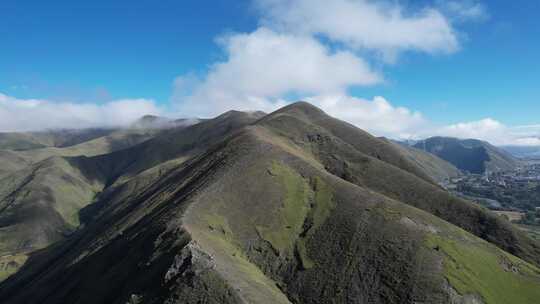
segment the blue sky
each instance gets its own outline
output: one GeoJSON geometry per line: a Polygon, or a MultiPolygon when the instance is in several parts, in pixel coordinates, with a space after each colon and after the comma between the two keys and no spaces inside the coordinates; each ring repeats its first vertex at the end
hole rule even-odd
{"type": "Polygon", "coordinates": [[[58,98],[86,100],[108,94],[112,98],[139,97],[153,98],[161,102],[167,102],[170,96],[173,79],[180,74],[205,68],[220,52],[213,39],[226,31],[253,28],[257,21],[249,11],[249,3],[240,4],[225,0],[189,1],[109,1],[105,0],[89,1],[47,1],[8,0],[0,2],[0,33],[2,40],[0,63],[0,91],[23,98],[58,98]],[[21,89],[13,86],[28,88],[21,89]]]}
{"type": "MultiPolygon", "coordinates": [[[[184,98],[190,98],[203,88],[225,88],[223,84],[211,86],[208,79],[214,78],[212,72],[216,64],[231,63],[235,50],[227,49],[234,43],[248,43],[261,27],[269,28],[272,33],[295,36],[305,35],[332,53],[342,51],[353,54],[369,66],[369,71],[379,76],[379,81],[363,81],[360,74],[329,86],[328,92],[312,90],[313,83],[299,82],[298,87],[284,87],[255,97],[265,99],[264,103],[254,101],[249,105],[222,102],[219,106],[244,109],[258,105],[277,106],[288,102],[291,96],[312,98],[317,104],[317,96],[327,95],[338,88],[349,97],[366,99],[357,106],[370,106],[378,95],[394,109],[405,108],[410,116],[421,115],[421,123],[415,117],[402,121],[412,127],[403,129],[369,128],[372,122],[362,122],[359,118],[340,116],[338,109],[330,113],[382,135],[406,137],[425,128],[425,122],[458,137],[459,123],[464,123],[463,128],[474,128],[474,122],[490,119],[506,129],[486,136],[510,136],[508,130],[520,125],[534,125],[540,123],[540,21],[537,17],[540,1],[457,1],[454,11],[442,1],[375,1],[374,8],[379,10],[399,8],[405,20],[423,15],[426,9],[437,10],[452,31],[452,37],[443,37],[449,45],[455,37],[457,46],[439,44],[427,47],[418,42],[411,46],[403,41],[368,41],[359,36],[363,45],[341,38],[348,34],[316,24],[305,32],[296,32],[294,20],[282,20],[268,12],[281,0],[241,1],[212,0],[196,1],[165,0],[161,1],[48,1],[2,0],[0,6],[0,92],[13,103],[31,99],[46,100],[50,103],[92,104],[98,107],[116,100],[134,99],[152,101],[148,109],[180,115],[216,114],[198,106],[204,101],[197,100],[197,108],[182,106],[184,98]],[[194,80],[179,93],[177,78],[194,80]],[[239,35],[251,35],[243,41],[239,35]]],[[[309,17],[318,11],[301,11],[296,14],[309,17]]],[[[235,93],[246,88],[228,85],[235,93]]],[[[249,96],[262,91],[249,87],[249,96]]],[[[230,65],[223,73],[240,69],[230,65]]],[[[341,0],[344,4],[366,1],[341,0]]],[[[464,137],[476,134],[465,130],[464,137]]],[[[210,92],[200,95],[211,98],[210,92]]],[[[249,69],[260,73],[261,69],[249,69]]]]}

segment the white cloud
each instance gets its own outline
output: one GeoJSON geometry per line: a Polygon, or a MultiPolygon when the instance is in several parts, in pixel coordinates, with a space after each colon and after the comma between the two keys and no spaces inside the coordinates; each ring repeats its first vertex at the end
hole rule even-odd
{"type": "Polygon", "coordinates": [[[331,1],[323,0],[258,0],[257,3],[263,17],[263,24],[283,31],[307,34],[321,34],[334,41],[340,42],[353,49],[369,49],[382,52],[387,59],[394,59],[397,53],[402,51],[415,50],[431,53],[450,53],[456,51],[460,46],[454,30],[446,17],[437,10],[432,8],[425,8],[419,11],[411,13],[405,13],[405,9],[395,2],[358,0],[335,0],[331,1]]]}
{"type": "Polygon", "coordinates": [[[323,95],[306,98],[306,100],[333,116],[348,122],[377,136],[384,136],[389,138],[401,140],[408,139],[419,139],[434,136],[446,136],[466,139],[471,138],[483,140],[499,146],[507,145],[526,146],[540,146],[540,125],[509,126],[491,118],[487,118],[476,121],[464,122],[442,126],[438,126],[420,113],[406,108],[393,105],[383,97],[375,97],[371,100],[362,99],[345,95],[323,95]]]}
{"type": "Polygon", "coordinates": [[[34,99],[19,99],[5,95],[0,93],[0,131],[4,132],[13,131],[29,131],[49,129],[123,126],[131,123],[146,114],[159,114],[161,111],[152,100],[140,99],[127,99],[117,100],[102,104],[84,103],[68,103],[64,102],[60,103],[46,100],[34,99]]]}
{"type": "Polygon", "coordinates": [[[370,57],[371,63],[359,55],[374,50],[385,55],[386,59],[394,59],[401,52],[410,50],[431,53],[451,53],[460,47],[450,22],[438,11],[432,8],[427,8],[414,12],[407,10],[396,3],[355,0],[324,1],[320,0],[257,0],[256,3],[262,15],[261,27],[249,33],[236,33],[217,39],[224,52],[224,60],[214,63],[203,77],[197,77],[192,74],[180,76],[175,80],[172,100],[177,106],[177,111],[186,116],[210,117],[231,109],[272,111],[292,101],[303,99],[313,103],[332,115],[350,122],[375,134],[397,138],[409,138],[429,124],[420,113],[392,104],[380,96],[370,100],[349,96],[348,89],[355,86],[371,85],[383,82],[383,76],[371,67],[378,59],[370,57]]]}
{"type": "MultiPolygon", "coordinates": [[[[256,0],[255,2],[261,13],[261,26],[251,33],[236,33],[217,39],[224,52],[224,60],[214,63],[204,76],[182,75],[175,80],[172,100],[179,112],[186,116],[209,117],[231,109],[271,111],[285,104],[285,100],[302,99],[313,96],[340,96],[340,104],[358,104],[354,109],[370,104],[359,102],[350,102],[354,97],[347,97],[347,92],[350,87],[373,85],[383,82],[383,75],[371,67],[378,59],[369,62],[361,56],[367,50],[375,50],[384,54],[386,59],[393,59],[402,51],[412,50],[430,53],[449,53],[458,49],[459,44],[450,24],[440,12],[432,8],[426,8],[415,12],[407,11],[397,3],[356,0],[323,1],[319,0],[256,0]],[[339,42],[338,46],[330,41],[339,42]]],[[[405,112],[403,108],[396,108],[395,112],[405,112]]]]}
{"type": "Polygon", "coordinates": [[[330,115],[340,119],[344,120],[378,136],[386,136],[392,138],[404,139],[413,137],[416,132],[428,123],[421,114],[403,107],[396,107],[382,97],[377,96],[370,100],[363,99],[344,95],[333,95],[331,96],[318,96],[306,98],[307,101],[319,107],[330,115]]]}
{"type": "Polygon", "coordinates": [[[540,146],[540,133],[537,133],[537,137],[530,137],[518,138],[511,142],[504,145],[528,146],[540,146]]]}
{"type": "Polygon", "coordinates": [[[389,138],[401,140],[410,139],[420,139],[435,136],[445,136],[466,139],[470,138],[484,140],[498,146],[510,145],[521,146],[540,146],[540,125],[509,126],[491,118],[487,118],[476,121],[464,122],[442,126],[438,126],[418,112],[402,107],[397,107],[382,97],[375,97],[371,100],[362,99],[345,95],[331,95],[329,96],[317,96],[306,98],[306,100],[333,116],[348,122],[377,136],[384,136],[389,138]]]}
{"type": "Polygon", "coordinates": [[[483,21],[490,17],[488,16],[487,10],[483,4],[475,0],[443,1],[439,1],[439,7],[448,15],[452,18],[458,21],[483,21]]]}
{"type": "MultiPolygon", "coordinates": [[[[464,138],[478,138],[498,144],[540,145],[540,126],[509,127],[491,118],[476,121],[437,127],[418,112],[394,105],[382,97],[375,97],[371,100],[348,96],[349,87],[372,85],[384,82],[381,73],[372,68],[378,59],[360,56],[374,51],[383,55],[386,62],[395,60],[398,54],[405,51],[416,51],[428,53],[451,53],[459,49],[459,42],[451,21],[478,20],[487,16],[486,8],[475,0],[434,1],[437,9],[427,7],[416,11],[400,5],[396,1],[338,0],[255,0],[261,14],[261,26],[252,32],[231,34],[218,39],[226,58],[211,65],[205,76],[185,75],[175,78],[172,100],[181,117],[211,117],[231,109],[272,111],[295,100],[304,99],[319,107],[331,115],[349,122],[378,136],[403,139],[440,135],[464,138]]],[[[125,125],[146,114],[157,114],[161,112],[152,100],[140,99],[118,100],[103,104],[62,103],[33,99],[18,99],[0,94],[0,131],[21,131],[57,128],[76,128],[125,125]]]]}
{"type": "Polygon", "coordinates": [[[445,135],[449,136],[465,138],[484,138],[493,136],[500,137],[501,134],[505,133],[507,128],[501,123],[495,120],[490,118],[486,118],[478,121],[459,123],[443,127],[439,132],[445,135]]]}
{"type": "Polygon", "coordinates": [[[204,79],[197,81],[191,76],[183,76],[176,79],[173,100],[180,102],[180,112],[198,116],[211,116],[233,108],[241,110],[274,110],[279,103],[269,104],[269,100],[276,100],[289,94],[298,94],[303,95],[336,93],[345,91],[348,87],[356,85],[371,85],[381,81],[381,76],[372,70],[363,59],[348,51],[333,52],[313,37],[280,33],[264,28],[260,28],[250,34],[235,34],[222,38],[220,42],[226,52],[227,60],[213,65],[204,79]]]}
{"type": "Polygon", "coordinates": [[[507,145],[530,146],[540,145],[540,125],[520,126],[511,127],[491,118],[487,118],[481,120],[469,122],[464,122],[450,125],[435,129],[435,130],[430,133],[423,132],[428,136],[438,135],[455,137],[460,138],[471,138],[484,140],[496,145],[507,145]]]}

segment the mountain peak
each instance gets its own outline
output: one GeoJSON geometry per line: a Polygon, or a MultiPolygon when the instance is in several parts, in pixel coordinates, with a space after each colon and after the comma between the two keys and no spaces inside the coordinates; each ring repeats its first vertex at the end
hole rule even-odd
{"type": "Polygon", "coordinates": [[[160,117],[156,115],[146,114],[148,115],[145,115],[140,118],[139,117],[139,121],[153,121],[159,119],[160,117]]]}
{"type": "Polygon", "coordinates": [[[259,119],[265,116],[267,114],[261,111],[246,111],[230,110],[216,117],[215,119],[219,120],[230,119],[242,119],[246,118],[253,119],[251,118],[259,119]]]}
{"type": "Polygon", "coordinates": [[[297,101],[299,102],[292,103],[279,109],[268,115],[264,119],[272,119],[272,117],[276,117],[283,114],[291,115],[297,117],[303,117],[309,119],[328,117],[328,116],[324,111],[319,108],[308,102],[302,101],[297,101]]]}
{"type": "MultiPolygon", "coordinates": [[[[7,229],[1,231],[0,261],[12,268],[0,273],[0,303],[169,303],[292,303],[346,303],[371,299],[373,303],[404,303],[415,299],[441,303],[456,293],[483,296],[528,294],[530,300],[512,299],[504,303],[535,303],[540,296],[538,271],[534,265],[540,265],[540,246],[522,232],[514,229],[503,219],[454,196],[432,181],[416,160],[427,159],[431,165],[435,158],[409,156],[389,141],[377,138],[347,123],[331,117],[309,103],[297,102],[257,120],[264,113],[232,111],[189,127],[154,132],[151,138],[120,150],[95,156],[55,157],[11,172],[0,189],[0,202],[11,209],[0,216],[7,229]],[[320,286],[329,286],[322,294],[320,286]],[[458,283],[448,280],[451,274],[458,283]]],[[[9,165],[17,159],[9,155],[3,162],[9,165]]],[[[153,122],[161,119],[150,116],[143,120],[153,122]]],[[[15,156],[26,157],[26,152],[15,156]]]]}
{"type": "Polygon", "coordinates": [[[473,173],[482,174],[487,170],[489,171],[512,170],[518,166],[518,161],[506,152],[494,146],[487,142],[475,139],[462,139],[450,137],[431,137],[418,142],[414,147],[431,153],[451,163],[461,170],[473,173]]]}
{"type": "Polygon", "coordinates": [[[284,107],[277,111],[301,111],[307,114],[308,113],[324,113],[324,111],[310,103],[305,101],[298,101],[284,107]]]}

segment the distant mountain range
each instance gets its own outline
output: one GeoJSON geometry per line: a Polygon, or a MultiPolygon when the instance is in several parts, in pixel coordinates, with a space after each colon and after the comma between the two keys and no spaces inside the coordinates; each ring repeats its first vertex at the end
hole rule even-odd
{"type": "Polygon", "coordinates": [[[0,303],[307,303],[536,303],[540,296],[540,244],[497,215],[448,193],[436,181],[459,173],[451,161],[465,169],[478,170],[512,165],[514,160],[485,143],[446,139],[428,140],[425,146],[413,148],[375,137],[347,123],[331,117],[310,104],[301,101],[269,114],[231,111],[211,119],[156,128],[146,125],[160,120],[150,116],[132,128],[110,130],[102,134],[80,136],[69,145],[51,145],[46,141],[36,141],[32,134],[12,134],[0,154],[0,270],[0,303]],[[448,163],[427,151],[448,157],[448,163]],[[23,146],[22,141],[44,146],[23,146]]]}
{"type": "Polygon", "coordinates": [[[516,157],[522,158],[527,159],[525,158],[540,159],[540,146],[502,146],[501,148],[516,157]]]}
{"type": "Polygon", "coordinates": [[[415,148],[431,153],[447,161],[455,166],[462,171],[477,174],[483,174],[486,170],[491,171],[506,171],[515,169],[519,164],[519,160],[509,153],[486,142],[474,139],[461,139],[446,137],[432,137],[418,142],[414,144],[415,148]]]}
{"type": "Polygon", "coordinates": [[[456,166],[432,153],[414,147],[413,145],[417,143],[416,140],[413,144],[411,141],[403,142],[385,139],[384,137],[380,139],[386,140],[394,145],[400,150],[402,154],[419,167],[434,180],[438,182],[444,182],[451,178],[458,177],[462,172],[456,166]]]}

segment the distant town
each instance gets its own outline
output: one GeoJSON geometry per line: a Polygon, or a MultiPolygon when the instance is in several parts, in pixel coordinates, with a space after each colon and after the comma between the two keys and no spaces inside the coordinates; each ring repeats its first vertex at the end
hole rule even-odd
{"type": "Polygon", "coordinates": [[[452,178],[444,182],[442,186],[456,195],[479,204],[506,218],[528,232],[535,238],[540,239],[540,159],[529,159],[523,161],[522,165],[512,171],[505,171],[491,172],[487,171],[483,174],[470,174],[466,173],[458,177],[452,178]]]}

